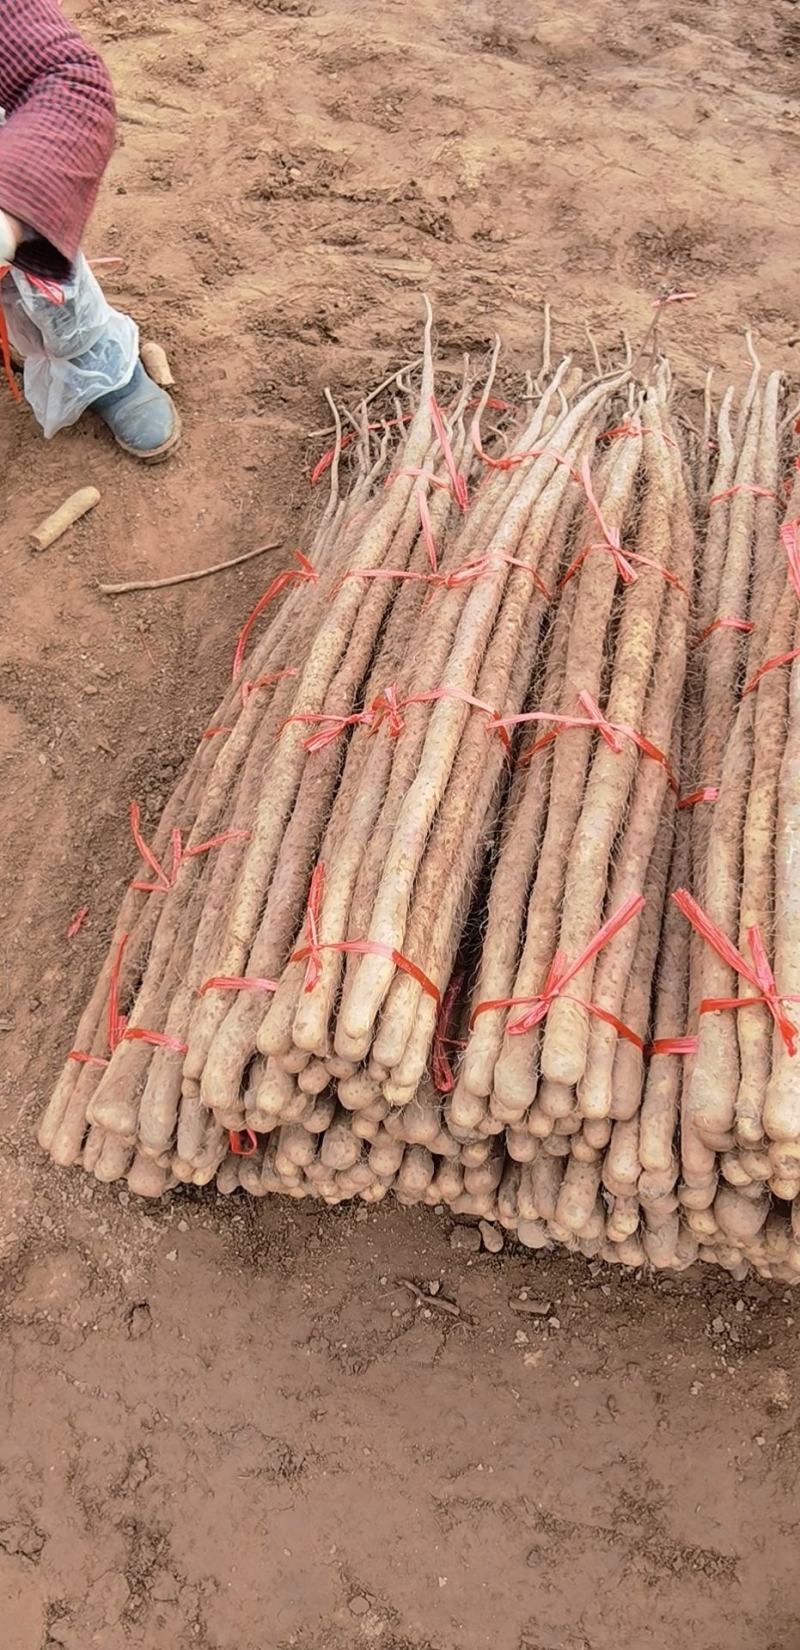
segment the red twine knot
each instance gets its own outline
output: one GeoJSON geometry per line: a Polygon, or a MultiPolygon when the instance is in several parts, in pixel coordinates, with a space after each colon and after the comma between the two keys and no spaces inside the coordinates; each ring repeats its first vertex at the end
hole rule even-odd
{"type": "Polygon", "coordinates": [[[757,996],[701,1000],[700,1014],[739,1009],[760,1004],[768,1009],[789,1055],[794,1056],[797,1051],[798,1028],[784,1011],[782,1005],[789,1002],[800,1002],[800,995],[779,994],[771,967],[768,961],[759,925],[748,927],[747,940],[751,961],[749,962],[703,910],[686,889],[679,889],[672,894],[672,899],[698,935],[711,947],[724,963],[756,989],[757,996]]]}
{"type": "Polygon", "coordinates": [[[516,1007],[524,1008],[526,1012],[506,1025],[506,1033],[511,1036],[524,1035],[545,1019],[556,997],[561,996],[613,1027],[619,1035],[643,1052],[644,1046],[641,1038],[609,1011],[594,1003],[571,995],[564,989],[571,981],[626,925],[640,914],[645,904],[644,895],[631,895],[606,922],[573,963],[568,965],[562,952],[556,951],[547,973],[541,992],[527,998],[510,998],[480,1002],[473,1011],[470,1023],[472,1028],[480,1013],[516,1007]]]}
{"type": "Polygon", "coordinates": [[[244,829],[230,829],[204,842],[184,848],[181,829],[175,827],[171,834],[171,864],[168,872],[144,840],[140,827],[140,810],[137,802],[131,801],[129,814],[131,830],[137,850],[154,873],[155,879],[152,883],[135,878],[130,885],[136,891],[166,893],[173,888],[181,865],[187,860],[222,846],[229,841],[250,839],[251,832],[244,829]]]}

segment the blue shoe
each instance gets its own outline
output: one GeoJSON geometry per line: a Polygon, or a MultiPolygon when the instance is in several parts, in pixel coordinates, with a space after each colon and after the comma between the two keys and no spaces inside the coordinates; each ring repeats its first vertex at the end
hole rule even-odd
{"type": "Polygon", "coordinates": [[[171,397],[148,377],[139,360],[128,384],[97,399],[92,406],[109,428],[119,446],[126,452],[146,462],[160,462],[175,450],[181,440],[181,428],[179,416],[171,397]]]}

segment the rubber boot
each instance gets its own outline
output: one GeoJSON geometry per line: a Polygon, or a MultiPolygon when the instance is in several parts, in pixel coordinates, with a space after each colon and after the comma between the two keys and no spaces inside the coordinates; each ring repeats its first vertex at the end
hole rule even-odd
{"type": "Polygon", "coordinates": [[[91,405],[107,425],[119,446],[127,453],[149,463],[164,461],[177,447],[181,438],[181,427],[178,412],[169,394],[149,378],[138,359],[131,378],[126,385],[95,400],[91,405]]]}

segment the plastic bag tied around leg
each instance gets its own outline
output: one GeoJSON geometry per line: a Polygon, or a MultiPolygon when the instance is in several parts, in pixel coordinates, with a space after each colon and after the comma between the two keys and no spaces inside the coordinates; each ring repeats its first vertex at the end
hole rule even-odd
{"type": "Polygon", "coordinates": [[[24,274],[11,268],[2,285],[2,301],[11,345],[24,360],[24,393],[47,439],[77,421],[86,408],[102,396],[124,387],[130,380],[138,358],[139,330],[131,317],[109,306],[83,255],[78,257],[71,280],[61,284],[55,299],[31,283],[24,274]]]}

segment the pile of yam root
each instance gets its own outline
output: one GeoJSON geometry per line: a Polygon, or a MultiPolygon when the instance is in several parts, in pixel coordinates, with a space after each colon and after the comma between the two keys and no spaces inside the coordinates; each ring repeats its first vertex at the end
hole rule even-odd
{"type": "Polygon", "coordinates": [[[40,1142],[53,1159],[156,1197],[180,1182],[338,1202],[393,1197],[495,1222],[533,1250],[556,1245],[630,1267],[686,1268],[697,1259],[790,1282],[800,1274],[800,697],[800,491],[793,415],[780,374],[764,376],[756,359],[743,392],[685,398],[656,346],[583,371],[570,356],[552,365],[548,315],[540,370],[507,396],[498,389],[498,357],[435,377],[429,316],[421,363],[401,371],[358,416],[336,414],[335,442],[315,472],[330,490],[302,549],[284,563],[239,635],[228,690],[156,827],[131,810],[138,859],[101,972],[40,1125],[40,1142]]]}

